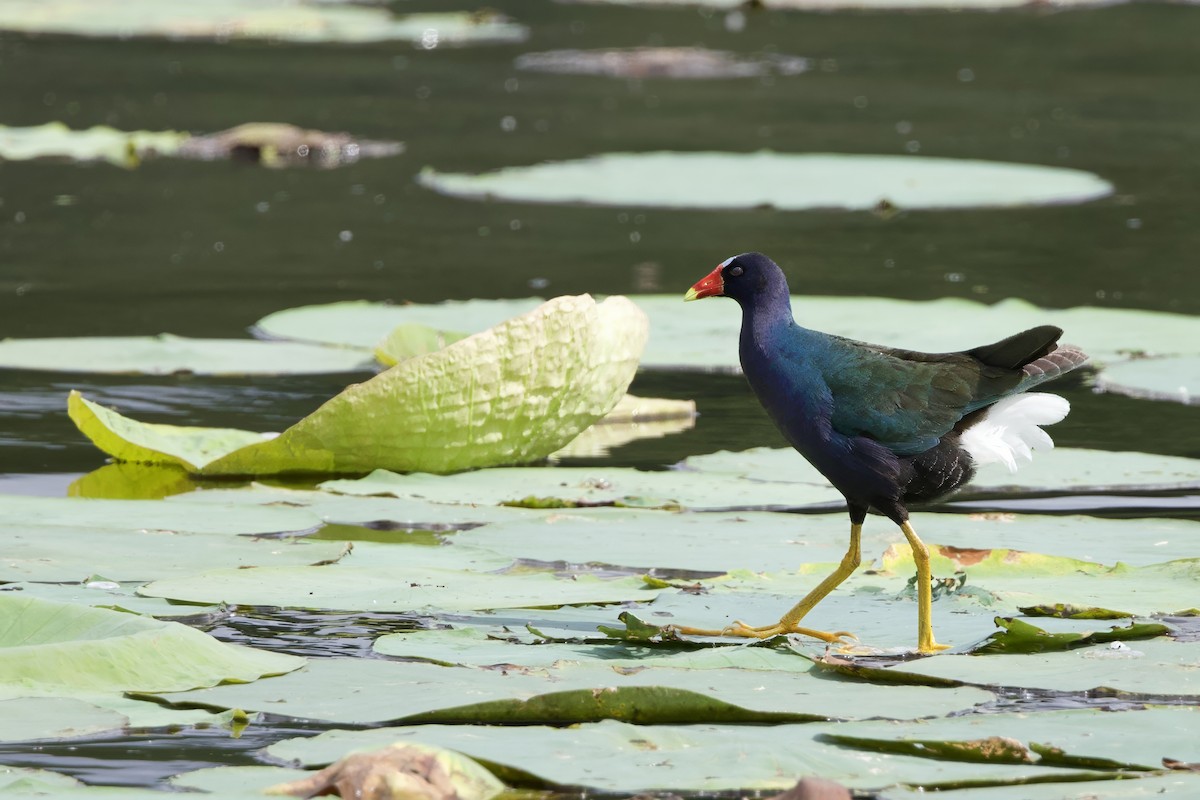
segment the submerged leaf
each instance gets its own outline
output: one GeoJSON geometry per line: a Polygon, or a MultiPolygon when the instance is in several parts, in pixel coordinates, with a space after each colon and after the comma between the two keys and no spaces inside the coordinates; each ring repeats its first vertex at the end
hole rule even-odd
{"type": "Polygon", "coordinates": [[[1052,617],[1068,619],[1097,619],[1101,620],[1130,618],[1135,615],[1127,612],[1094,607],[1084,607],[1061,603],[1045,604],[1018,608],[1025,616],[1038,617],[1052,617]]]}
{"type": "Polygon", "coordinates": [[[426,13],[395,16],[386,8],[342,3],[309,4],[298,0],[277,0],[266,4],[253,0],[224,0],[220,2],[182,5],[151,0],[100,0],[80,6],[69,3],[54,4],[52,13],[45,11],[43,2],[10,0],[0,5],[0,29],[39,33],[51,33],[107,37],[154,36],[172,39],[264,39],[289,42],[353,42],[408,41],[428,49],[446,45],[522,41],[528,34],[526,27],[512,22],[497,11],[426,13]]]}
{"type": "Polygon", "coordinates": [[[997,617],[995,622],[1002,630],[991,635],[986,642],[969,651],[978,655],[1007,653],[1042,653],[1073,649],[1102,643],[1151,638],[1166,635],[1170,630],[1167,626],[1157,623],[1132,624],[1123,628],[1114,626],[1107,631],[1092,631],[1081,633],[1053,633],[1018,619],[997,617]]]}
{"type": "Polygon", "coordinates": [[[633,377],[646,337],[646,317],[623,297],[611,297],[598,305],[587,295],[557,298],[528,313],[429,354],[407,360],[361,384],[353,385],[275,438],[259,434],[139,423],[104,409],[72,392],[68,406],[73,420],[102,450],[121,460],[177,464],[194,473],[207,476],[260,475],[287,473],[360,473],[379,468],[401,471],[443,472],[537,460],[559,449],[615,406],[633,377]]]}

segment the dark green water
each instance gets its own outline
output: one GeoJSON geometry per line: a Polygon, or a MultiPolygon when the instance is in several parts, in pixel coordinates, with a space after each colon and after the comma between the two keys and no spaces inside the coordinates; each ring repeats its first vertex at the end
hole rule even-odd
{"type": "MultiPolygon", "coordinates": [[[[748,12],[743,32],[727,31],[723,14],[685,8],[640,10],[519,0],[490,3],[533,29],[526,44],[421,51],[406,44],[336,46],[105,40],[0,34],[0,122],[210,132],[249,121],[279,121],[407,143],[405,155],[331,170],[269,170],[243,164],[158,160],[129,171],[106,165],[0,162],[0,337],[154,334],[237,337],[265,313],[297,305],[355,299],[432,302],[450,298],[682,291],[730,254],[756,248],[781,261],[797,293],[926,299],[959,295],[989,302],[1016,296],[1050,307],[1093,305],[1200,313],[1196,192],[1200,184],[1200,13],[1193,6],[1142,4],[1072,12],[829,14],[748,12]],[[413,181],[418,169],[477,170],[606,152],[662,149],[903,154],[915,148],[925,155],[1069,166],[1094,172],[1116,185],[1116,196],[1087,205],[1019,210],[903,213],[886,220],[868,213],[712,212],[477,203],[436,196],[413,181]],[[747,54],[774,52],[815,58],[813,72],[768,80],[640,81],[518,72],[511,64],[520,53],[566,47],[624,47],[642,45],[700,45],[747,54]]],[[[71,387],[146,420],[278,430],[309,412],[348,381],[342,377],[228,380],[116,378],[0,372],[0,476],[87,472],[104,461],[65,418],[65,394],[71,387]]],[[[702,414],[694,432],[619,449],[610,462],[660,468],[691,454],[782,443],[739,378],[691,375],[641,375],[634,387],[639,394],[695,398],[702,414]]],[[[1195,408],[1093,394],[1084,377],[1061,382],[1075,410],[1054,432],[1059,444],[1200,456],[1195,408]]],[[[160,758],[234,764],[200,742],[160,758]]],[[[135,756],[117,783],[153,781],[135,756]]],[[[70,757],[51,753],[41,763],[72,771],[70,757]]],[[[32,491],[61,485],[50,478],[25,484],[32,491]]]]}

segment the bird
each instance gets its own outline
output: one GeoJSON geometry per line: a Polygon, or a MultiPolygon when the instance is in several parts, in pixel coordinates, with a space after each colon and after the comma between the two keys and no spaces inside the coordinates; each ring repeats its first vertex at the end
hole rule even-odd
{"type": "Polygon", "coordinates": [[[733,298],[742,309],[739,354],[742,371],[755,395],[788,443],[802,455],[845,497],[851,525],[849,548],[835,570],[773,624],[755,627],[739,621],[719,630],[676,626],[681,634],[764,638],[794,632],[832,643],[846,643],[854,636],[846,631],[826,632],[800,626],[805,616],[861,564],[861,530],[870,509],[896,523],[911,547],[917,574],[918,629],[917,650],[928,655],[947,648],[935,640],[931,620],[932,587],[929,553],[910,522],[908,504],[935,501],[969,482],[978,466],[999,461],[1015,471],[1017,458],[1031,458],[1031,448],[1054,446],[1043,426],[1063,420],[1071,407],[1062,396],[1026,391],[1083,365],[1088,357],[1077,347],[1058,343],[1063,329],[1050,325],[1034,327],[993,343],[958,352],[925,353],[867,343],[802,327],[794,319],[786,276],[777,264],[762,253],[748,252],[728,258],[686,292],[685,301],[717,296],[733,298]]]}

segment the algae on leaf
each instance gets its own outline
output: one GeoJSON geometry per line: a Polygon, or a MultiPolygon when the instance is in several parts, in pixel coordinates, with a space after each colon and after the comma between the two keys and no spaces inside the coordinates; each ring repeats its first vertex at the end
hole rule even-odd
{"type": "Polygon", "coordinates": [[[544,458],[566,444],[616,406],[633,377],[649,331],[645,315],[629,300],[615,295],[598,304],[588,295],[558,297],[529,312],[429,354],[411,358],[361,384],[354,384],[277,437],[266,439],[260,434],[139,423],[102,408],[73,392],[68,407],[77,426],[101,449],[119,460],[176,464],[193,473],[208,476],[258,475],[292,473],[346,474],[381,469],[443,473],[485,466],[522,463],[544,458]]]}

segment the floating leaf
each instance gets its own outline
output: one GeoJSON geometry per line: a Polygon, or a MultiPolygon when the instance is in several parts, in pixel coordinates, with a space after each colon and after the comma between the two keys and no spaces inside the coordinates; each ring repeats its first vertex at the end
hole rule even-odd
{"type": "MultiPolygon", "coordinates": [[[[267,748],[270,756],[314,766],[333,761],[348,749],[379,746],[396,741],[418,741],[453,749],[485,763],[501,775],[530,776],[561,786],[585,787],[598,791],[626,794],[648,791],[704,792],[726,790],[785,789],[794,784],[797,775],[816,774],[857,789],[876,791],[882,787],[900,785],[949,787],[956,783],[1019,784],[1031,778],[1067,780],[1083,777],[1079,771],[1031,765],[969,764],[879,753],[865,754],[824,743],[816,738],[822,733],[843,730],[848,723],[739,726],[712,724],[685,726],[644,726],[608,721],[565,728],[425,725],[361,731],[330,731],[315,737],[285,740],[267,748]]],[[[955,718],[988,721],[999,715],[955,718]]],[[[1096,711],[1091,719],[1105,716],[1096,711]]]]}
{"type": "Polygon", "coordinates": [[[268,342],[253,340],[190,339],[164,334],[154,337],[103,337],[0,340],[0,368],[65,372],[162,375],[180,374],[233,375],[318,374],[369,371],[374,368],[369,353],[354,349],[308,345],[292,342],[268,342]]]}
{"type": "Polygon", "coordinates": [[[67,4],[56,4],[48,14],[38,2],[11,2],[0,5],[0,29],[39,33],[52,33],[104,37],[154,36],[175,39],[260,39],[295,42],[348,42],[409,41],[428,49],[447,45],[522,41],[528,35],[527,29],[496,12],[455,12],[414,14],[395,17],[386,8],[336,3],[312,5],[294,0],[280,0],[264,5],[254,0],[227,0],[217,3],[182,6],[147,0],[102,0],[85,8],[67,4]]]}
{"type": "Polygon", "coordinates": [[[703,79],[761,77],[765,75],[795,75],[809,70],[809,59],[771,54],[755,58],[746,58],[734,53],[695,47],[641,47],[637,48],[596,50],[559,50],[523,54],[514,61],[516,69],[575,75],[600,75],[612,77],[643,79],[703,79]]]}
{"type": "Polygon", "coordinates": [[[1142,398],[1156,400],[1165,400],[1189,404],[1200,403],[1200,357],[1192,355],[1169,358],[1140,358],[1113,365],[1105,370],[1097,381],[1097,389],[1142,398]]]}
{"type": "MultiPolygon", "coordinates": [[[[13,127],[0,125],[0,159],[14,161],[42,158],[61,158],[76,161],[105,161],[123,167],[132,167],[148,156],[173,154],[190,134],[172,131],[153,132],[147,131],[122,131],[106,126],[95,126],[86,130],[72,130],[62,122],[52,122],[30,127],[13,127]]],[[[70,353],[41,351],[42,363],[37,362],[39,353],[30,348],[17,352],[23,361],[35,364],[34,369],[47,369],[45,362],[57,360],[70,353]]],[[[11,11],[12,5],[0,10],[0,28],[4,25],[3,19],[6,11],[11,11]]],[[[0,353],[11,349],[5,341],[0,353]]],[[[133,345],[138,339],[127,339],[133,345]]],[[[79,340],[65,340],[78,344],[79,340]]]]}
{"type": "Polygon", "coordinates": [[[177,623],[159,621],[131,614],[0,593],[0,692],[9,693],[14,689],[85,691],[175,691],[233,681],[252,681],[266,675],[280,675],[304,665],[304,659],[221,643],[199,631],[177,623]]]}
{"type": "MultiPolygon", "coordinates": [[[[1139,490],[1143,492],[1200,488],[1200,459],[1135,452],[1111,451],[1059,447],[1051,450],[1038,450],[1031,463],[1023,463],[1017,473],[1011,473],[1001,465],[989,465],[981,468],[973,482],[955,496],[955,500],[966,500],[973,496],[1036,492],[1041,493],[1083,493],[1139,490]]],[[[791,448],[755,448],[738,452],[725,451],[689,457],[679,465],[683,468],[700,472],[736,476],[762,482],[789,483],[807,483],[823,480],[821,474],[791,448]]]]}
{"type": "MultiPolygon", "coordinates": [[[[230,686],[161,695],[160,700],[193,708],[267,710],[275,714],[345,723],[373,723],[400,719],[425,723],[486,721],[501,724],[573,723],[609,718],[649,724],[812,721],[832,716],[844,718],[909,717],[960,710],[991,699],[990,693],[976,689],[932,689],[916,687],[902,691],[807,677],[811,663],[790,653],[765,654],[741,648],[722,648],[716,653],[701,651],[657,658],[621,645],[598,646],[582,661],[580,648],[555,644],[512,644],[510,658],[490,668],[447,667],[421,662],[350,659],[314,659],[305,670],[256,685],[230,686]],[[551,652],[567,660],[550,661],[551,652]],[[729,680],[731,674],[743,676],[744,680],[729,680]],[[523,665],[526,656],[535,660],[523,665]]],[[[404,649],[411,653],[427,652],[435,638],[427,636],[404,649]]]]}
{"type": "Polygon", "coordinates": [[[231,535],[184,533],[159,530],[120,531],[87,528],[82,518],[79,527],[27,526],[15,529],[7,525],[0,525],[0,581],[30,581],[76,583],[91,574],[101,574],[109,581],[133,581],[189,575],[208,569],[266,566],[297,566],[338,559],[346,552],[344,542],[303,539],[253,538],[231,535]]]}
{"type": "Polygon", "coordinates": [[[442,173],[428,167],[419,174],[420,183],[438,192],[461,198],[546,203],[582,203],[613,206],[717,209],[770,207],[786,211],[816,209],[871,210],[883,203],[904,209],[982,208],[1086,202],[1112,194],[1113,186],[1096,175],[1078,170],[975,160],[902,156],[826,154],[682,152],[610,153],[577,160],[507,168],[479,175],[442,173]]]}
{"type": "MultiPolygon", "coordinates": [[[[1190,315],[1127,309],[1082,307],[1049,310],[1018,299],[1007,299],[991,305],[960,298],[919,301],[864,297],[821,297],[796,295],[792,297],[795,317],[804,326],[864,341],[932,352],[958,351],[1003,338],[1018,330],[1049,323],[1064,328],[1066,341],[1082,347],[1096,365],[1121,362],[1136,354],[1200,356],[1200,318],[1190,315]],[[923,320],[919,327],[906,323],[913,319],[923,320]]],[[[426,305],[393,306],[360,301],[301,307],[273,313],[257,322],[258,333],[282,338],[369,348],[399,324],[417,323],[443,330],[481,330],[515,314],[526,313],[541,301],[528,298],[519,300],[477,300],[426,305]]],[[[681,295],[639,295],[634,300],[650,318],[650,336],[641,364],[647,369],[738,370],[737,340],[741,317],[735,304],[718,302],[683,304],[681,295]]]]}
{"type": "Polygon", "coordinates": [[[18,697],[0,700],[0,741],[20,741],[44,739],[58,739],[94,734],[122,729],[128,720],[125,716],[112,710],[98,707],[77,699],[65,697],[18,697]]]}
{"type": "MultiPolygon", "coordinates": [[[[26,160],[42,158],[66,159],[78,162],[105,161],[119,166],[132,168],[149,158],[168,156],[203,160],[230,159],[255,162],[270,167],[294,166],[300,164],[330,167],[357,162],[360,158],[393,156],[403,151],[402,143],[360,139],[343,132],[332,133],[303,129],[283,123],[249,123],[212,134],[196,135],[171,131],[123,131],[104,126],[95,126],[86,130],[72,130],[59,121],[24,128],[0,125],[0,158],[7,160],[26,160]]],[[[129,338],[130,344],[139,344],[141,340],[129,338]]]]}
{"type": "Polygon", "coordinates": [[[407,359],[441,350],[448,345],[465,338],[468,334],[453,332],[441,331],[416,323],[407,323],[396,326],[375,348],[374,352],[377,360],[386,365],[391,366],[407,359]]]}
{"type": "Polygon", "coordinates": [[[401,475],[381,470],[360,479],[327,480],[320,487],[328,491],[359,496],[388,495],[403,498],[420,498],[443,503],[481,503],[518,505],[531,508],[569,508],[608,505],[674,509],[767,508],[790,508],[834,501],[840,496],[825,482],[788,486],[757,484],[747,481],[738,485],[736,492],[730,491],[729,480],[716,476],[616,468],[555,467],[549,468],[524,467],[471,472],[448,476],[420,474],[401,475]]]}
{"type": "Polygon", "coordinates": [[[586,296],[557,298],[528,313],[423,357],[410,359],[361,384],[353,385],[274,439],[245,444],[257,434],[147,424],[124,418],[72,393],[68,407],[75,423],[102,449],[119,460],[177,464],[194,473],[210,476],[292,473],[354,473],[383,467],[403,471],[446,472],[496,464],[532,461],[548,456],[614,407],[632,379],[646,336],[645,318],[633,304],[618,296],[597,304],[586,296]]]}
{"type": "Polygon", "coordinates": [[[613,603],[653,597],[656,591],[645,587],[641,580],[630,578],[604,580],[585,575],[562,578],[546,573],[518,575],[481,573],[419,566],[406,569],[366,567],[289,567],[210,571],[186,577],[156,580],[138,590],[144,595],[188,602],[283,606],[295,608],[419,612],[435,609],[462,611],[593,603],[613,603]]]}

